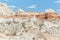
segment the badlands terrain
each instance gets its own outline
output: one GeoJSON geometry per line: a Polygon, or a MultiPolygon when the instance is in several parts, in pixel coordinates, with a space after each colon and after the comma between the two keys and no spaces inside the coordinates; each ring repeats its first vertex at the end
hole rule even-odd
{"type": "Polygon", "coordinates": [[[41,13],[43,12],[25,12],[24,10],[20,9],[19,9],[15,12],[10,8],[8,7],[10,6],[6,6],[8,5],[4,3],[0,3],[0,40],[60,40],[60,14],[57,14],[54,10],[50,9],[45,10],[45,12],[41,13]]]}

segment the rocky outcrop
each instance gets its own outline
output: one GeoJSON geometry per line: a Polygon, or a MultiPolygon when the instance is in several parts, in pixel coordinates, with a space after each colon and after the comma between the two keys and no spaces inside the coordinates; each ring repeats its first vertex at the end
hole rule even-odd
{"type": "Polygon", "coordinates": [[[40,15],[35,15],[36,19],[45,19],[45,14],[38,14],[40,15]]]}
{"type": "Polygon", "coordinates": [[[60,20],[60,15],[54,12],[48,12],[50,13],[45,13],[45,19],[53,19],[51,18],[55,19],[59,18],[60,20]]]}
{"type": "Polygon", "coordinates": [[[49,13],[45,13],[45,17],[46,19],[55,18],[56,15],[57,17],[57,14],[53,12],[47,12],[49,13]]]}
{"type": "Polygon", "coordinates": [[[11,9],[6,5],[8,4],[2,3],[0,1],[0,16],[4,15],[9,16],[15,15],[15,12],[11,11],[13,10],[11,9]]]}
{"type": "Polygon", "coordinates": [[[45,10],[45,13],[37,12],[26,12],[21,9],[19,9],[16,13],[11,10],[6,4],[2,3],[0,3],[0,40],[60,40],[60,15],[57,14],[54,10],[50,9],[45,10]],[[48,20],[43,20],[43,19],[47,19],[48,20]],[[36,20],[39,19],[41,20],[36,20]],[[57,20],[57,18],[58,18],[58,19],[57,20]]]}
{"type": "Polygon", "coordinates": [[[33,16],[31,18],[33,18],[35,15],[36,19],[56,19],[59,18],[60,19],[60,15],[56,13],[53,9],[47,9],[45,10],[45,13],[41,13],[41,12],[19,12],[20,10],[17,11],[16,14],[17,16],[19,15],[25,18],[26,17],[30,18],[31,15],[33,16]],[[29,17],[28,16],[29,16],[29,17]]]}
{"type": "Polygon", "coordinates": [[[19,10],[15,12],[7,6],[8,5],[4,3],[0,3],[0,17],[3,18],[30,18],[30,19],[34,17],[37,19],[49,19],[56,18],[54,19],[59,18],[60,20],[60,15],[56,13],[53,9],[47,9],[46,8],[45,13],[37,12],[25,12],[24,10],[20,9],[19,10]]]}

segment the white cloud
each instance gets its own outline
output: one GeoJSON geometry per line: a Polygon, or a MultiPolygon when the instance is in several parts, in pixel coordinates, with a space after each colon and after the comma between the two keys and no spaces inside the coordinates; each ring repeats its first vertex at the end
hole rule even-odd
{"type": "Polygon", "coordinates": [[[9,5],[10,8],[16,8],[16,6],[14,5],[9,5]]]}
{"type": "Polygon", "coordinates": [[[55,3],[60,3],[60,0],[56,0],[58,1],[55,1],[55,3]]]}
{"type": "Polygon", "coordinates": [[[32,6],[28,6],[27,8],[36,8],[37,5],[30,5],[32,6]]]}

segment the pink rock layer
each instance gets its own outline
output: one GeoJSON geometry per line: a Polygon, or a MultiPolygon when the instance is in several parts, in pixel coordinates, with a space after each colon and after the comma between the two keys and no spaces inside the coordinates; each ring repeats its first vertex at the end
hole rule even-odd
{"type": "Polygon", "coordinates": [[[56,19],[56,18],[60,19],[60,14],[57,14],[52,12],[50,13],[51,12],[43,14],[33,15],[28,15],[26,14],[20,15],[8,16],[0,16],[0,18],[29,18],[30,19],[34,17],[37,19],[52,19],[52,18],[56,19]]]}

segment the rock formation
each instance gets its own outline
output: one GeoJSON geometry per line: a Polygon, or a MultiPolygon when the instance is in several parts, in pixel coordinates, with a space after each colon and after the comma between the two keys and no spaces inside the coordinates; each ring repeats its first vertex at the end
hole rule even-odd
{"type": "Polygon", "coordinates": [[[45,15],[46,19],[51,19],[54,18],[52,19],[60,18],[59,15],[60,17],[60,15],[55,12],[55,11],[51,9],[47,9],[46,11],[45,9],[45,15]]]}
{"type": "Polygon", "coordinates": [[[6,5],[8,4],[2,3],[0,1],[0,16],[4,15],[9,16],[15,15],[15,13],[6,5]]]}
{"type": "Polygon", "coordinates": [[[33,15],[34,18],[34,16],[38,19],[53,19],[60,18],[60,15],[56,13],[53,9],[47,9],[46,8],[45,13],[37,12],[18,12],[20,11],[19,9],[16,13],[16,15],[20,15],[21,17],[21,14],[23,18],[25,14],[26,16],[27,17],[33,15]]]}
{"type": "Polygon", "coordinates": [[[46,9],[45,12],[45,13],[49,12],[48,13],[52,12],[56,12],[54,10],[49,8],[50,9],[46,9]]]}
{"type": "Polygon", "coordinates": [[[12,12],[14,11],[8,7],[7,4],[3,3],[0,2],[0,17],[5,17],[3,18],[9,17],[16,18],[14,17],[26,18],[24,17],[33,18],[34,16],[38,19],[49,19],[56,18],[60,18],[60,15],[56,13],[53,9],[47,9],[46,8],[45,13],[37,12],[25,12],[24,10],[20,9],[16,12],[12,12]]]}
{"type": "Polygon", "coordinates": [[[55,18],[56,14],[57,15],[55,11],[52,9],[46,9],[45,11],[45,15],[46,19],[55,18]]]}
{"type": "Polygon", "coordinates": [[[48,9],[44,12],[46,13],[36,12],[26,12],[21,9],[20,8],[17,12],[13,12],[5,3],[0,3],[0,40],[60,40],[60,15],[58,15],[55,11],[51,9],[48,9]],[[47,19],[47,20],[46,21],[46,19],[47,19]]]}

